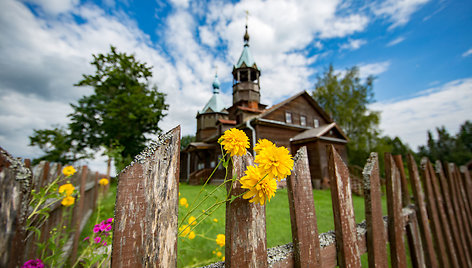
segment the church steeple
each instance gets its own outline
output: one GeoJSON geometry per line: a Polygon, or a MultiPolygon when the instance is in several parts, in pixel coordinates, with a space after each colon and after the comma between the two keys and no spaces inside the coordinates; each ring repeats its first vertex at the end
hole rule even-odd
{"type": "Polygon", "coordinates": [[[233,68],[233,105],[237,104],[238,105],[257,109],[260,102],[260,85],[259,83],[260,71],[255,62],[249,49],[249,41],[248,26],[246,20],[245,33],[243,37],[244,43],[243,50],[237,64],[233,68]]]}

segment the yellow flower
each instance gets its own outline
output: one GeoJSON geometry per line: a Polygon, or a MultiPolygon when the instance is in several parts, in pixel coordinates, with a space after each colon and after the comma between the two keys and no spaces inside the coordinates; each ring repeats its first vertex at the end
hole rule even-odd
{"type": "Polygon", "coordinates": [[[196,225],[197,224],[196,219],[194,216],[190,216],[188,220],[189,225],[196,225]]]}
{"type": "Polygon", "coordinates": [[[71,176],[76,173],[76,171],[74,167],[72,166],[65,166],[62,171],[63,174],[67,177],[71,176]]]}
{"type": "Polygon", "coordinates": [[[216,239],[216,243],[221,247],[225,246],[225,235],[223,234],[218,234],[216,239]]]}
{"type": "Polygon", "coordinates": [[[255,145],[254,149],[256,153],[257,154],[258,154],[263,150],[268,147],[272,147],[275,146],[272,142],[266,139],[259,139],[258,143],[255,145]]]}
{"type": "Polygon", "coordinates": [[[194,239],[196,235],[195,234],[192,230],[188,236],[189,239],[192,240],[194,239]]]}
{"type": "Polygon", "coordinates": [[[181,206],[186,206],[187,205],[188,207],[188,203],[186,198],[184,197],[185,198],[181,198],[180,201],[179,200],[181,206]]]}
{"type": "Polygon", "coordinates": [[[216,251],[214,250],[211,252],[214,254],[216,254],[216,251]]]}
{"type": "Polygon", "coordinates": [[[223,256],[221,255],[223,254],[219,251],[215,254],[219,257],[223,256]]]}
{"type": "Polygon", "coordinates": [[[260,167],[264,169],[265,173],[269,173],[270,176],[276,177],[279,181],[287,176],[291,174],[293,167],[294,162],[287,148],[281,147],[271,146],[273,147],[267,147],[258,154],[255,158],[255,163],[258,163],[260,167]]]}
{"type": "Polygon", "coordinates": [[[216,224],[218,221],[218,219],[214,218],[213,220],[216,224]]]}
{"type": "Polygon", "coordinates": [[[183,232],[179,235],[182,237],[186,237],[190,232],[190,228],[191,230],[190,226],[186,225],[184,225],[178,229],[180,230],[178,231],[183,232]]]}
{"type": "Polygon", "coordinates": [[[225,256],[223,256],[222,259],[222,261],[225,261],[225,256]]]}
{"type": "Polygon", "coordinates": [[[73,205],[75,201],[75,198],[71,196],[68,196],[64,198],[61,203],[62,205],[67,207],[73,205]]]}
{"type": "Polygon", "coordinates": [[[100,185],[104,186],[108,184],[109,182],[107,178],[102,178],[99,182],[100,185]]]}
{"type": "Polygon", "coordinates": [[[267,200],[268,203],[275,194],[277,188],[277,184],[275,179],[271,176],[265,174],[265,170],[263,168],[254,166],[249,166],[247,170],[245,171],[246,175],[241,178],[240,183],[242,184],[241,188],[250,190],[242,196],[245,199],[254,198],[249,201],[250,202],[260,203],[260,205],[264,205],[267,200]]]}
{"type": "Polygon", "coordinates": [[[185,204],[185,206],[187,209],[189,205],[187,204],[189,203],[185,204]]]}
{"type": "Polygon", "coordinates": [[[58,192],[66,196],[70,196],[72,195],[75,188],[72,184],[68,183],[67,184],[61,185],[58,190],[58,192]]]}
{"type": "Polygon", "coordinates": [[[226,130],[223,135],[219,138],[218,142],[222,145],[223,145],[225,150],[231,154],[231,156],[238,155],[242,156],[242,155],[246,154],[246,148],[249,148],[249,143],[247,135],[242,131],[238,129],[232,128],[227,130],[226,130]]]}

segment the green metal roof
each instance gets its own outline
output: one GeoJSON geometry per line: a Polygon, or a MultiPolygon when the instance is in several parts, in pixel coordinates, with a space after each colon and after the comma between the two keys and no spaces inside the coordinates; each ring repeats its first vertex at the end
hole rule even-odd
{"type": "Polygon", "coordinates": [[[243,63],[244,63],[246,67],[250,67],[257,68],[257,67],[251,53],[249,49],[249,45],[246,44],[243,49],[242,53],[236,65],[235,64],[235,68],[239,68],[243,67],[243,63]]]}
{"type": "Polygon", "coordinates": [[[213,89],[213,95],[205,106],[202,110],[201,113],[214,112],[222,112],[225,108],[221,95],[219,93],[219,89],[220,85],[217,74],[215,77],[213,84],[212,83],[213,89]]]}

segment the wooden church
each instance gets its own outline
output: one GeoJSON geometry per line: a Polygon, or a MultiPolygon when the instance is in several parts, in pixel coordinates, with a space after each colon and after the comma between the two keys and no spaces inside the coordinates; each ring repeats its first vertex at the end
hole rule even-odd
{"type": "MultiPolygon", "coordinates": [[[[249,37],[246,26],[243,50],[239,59],[233,69],[233,102],[231,107],[225,107],[220,94],[220,84],[216,75],[213,84],[213,95],[201,111],[197,112],[196,118],[197,122],[196,141],[189,144],[181,153],[181,181],[186,181],[192,184],[200,184],[210,175],[222,156],[220,146],[217,142],[218,138],[229,128],[237,128],[243,130],[249,138],[251,147],[248,151],[254,155],[252,148],[259,139],[267,139],[273,142],[278,146],[284,146],[290,150],[293,156],[301,146],[307,146],[313,188],[319,188],[327,182],[328,178],[326,145],[333,144],[345,161],[347,161],[346,143],[348,139],[341,129],[307,92],[303,91],[269,108],[260,103],[261,90],[260,85],[261,72],[251,54],[249,47],[249,37]]],[[[219,181],[224,178],[224,169],[221,165],[211,179],[219,181]]]]}

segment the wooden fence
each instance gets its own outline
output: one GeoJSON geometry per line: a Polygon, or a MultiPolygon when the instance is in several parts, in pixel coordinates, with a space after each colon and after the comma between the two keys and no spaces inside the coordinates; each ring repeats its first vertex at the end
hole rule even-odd
{"type": "MultiPolygon", "coordinates": [[[[37,226],[41,231],[41,237],[39,241],[34,233],[26,231],[26,219],[31,210],[29,206],[32,190],[38,191],[42,187],[46,186],[60,175],[62,170],[61,165],[56,163],[42,162],[32,168],[29,159],[23,161],[10,155],[0,147],[0,218],[1,222],[0,235],[0,267],[20,267],[26,260],[38,258],[36,243],[47,241],[50,231],[60,224],[66,209],[58,202],[51,206],[48,220],[41,226],[37,226]]],[[[80,233],[95,208],[99,192],[98,180],[105,176],[89,170],[87,166],[83,166],[69,179],[79,192],[81,197],[74,206],[70,222],[62,222],[65,226],[70,227],[74,230],[65,246],[66,255],[73,259],[77,258],[77,253],[80,233]]]]}
{"type": "MultiPolygon", "coordinates": [[[[419,171],[412,155],[408,156],[408,179],[401,156],[385,155],[388,216],[382,215],[378,157],[376,153],[372,153],[363,171],[363,191],[365,198],[365,222],[355,224],[350,181],[348,169],[332,145],[329,149],[329,170],[335,230],[327,233],[318,234],[315,209],[310,178],[306,147],[301,148],[296,154],[294,169],[291,176],[287,179],[293,243],[267,250],[265,223],[265,207],[240,198],[226,205],[226,234],[225,263],[215,263],[208,267],[324,267],[361,267],[361,254],[368,253],[369,267],[405,267],[408,251],[414,267],[471,267],[472,231],[472,182],[467,169],[448,164],[435,163],[435,167],[426,159],[422,160],[419,171]],[[390,245],[390,261],[387,252],[387,241],[390,245]],[[404,247],[407,241],[409,251],[404,247]]],[[[116,205],[112,259],[111,267],[177,267],[177,227],[180,136],[180,126],[161,137],[120,174],[116,205]]],[[[248,154],[244,156],[234,156],[232,171],[238,178],[242,176],[246,167],[253,164],[253,157],[248,154]]],[[[237,180],[228,190],[235,196],[243,192],[237,180]]]]}

